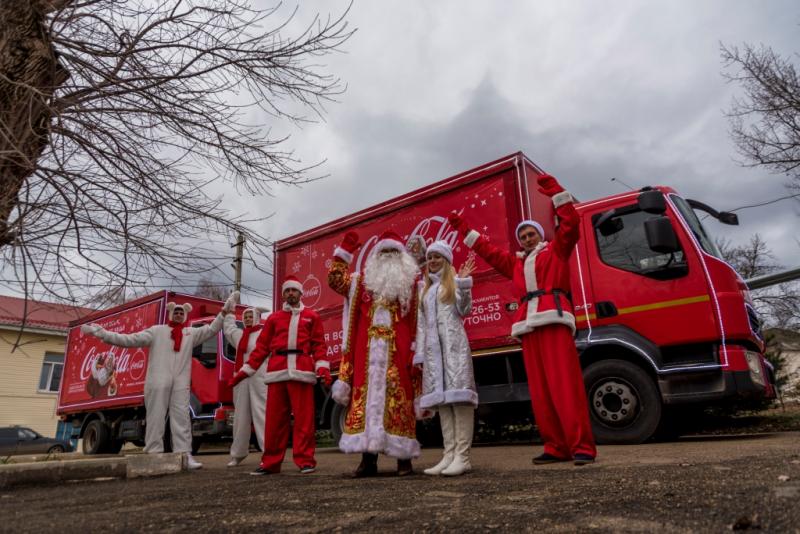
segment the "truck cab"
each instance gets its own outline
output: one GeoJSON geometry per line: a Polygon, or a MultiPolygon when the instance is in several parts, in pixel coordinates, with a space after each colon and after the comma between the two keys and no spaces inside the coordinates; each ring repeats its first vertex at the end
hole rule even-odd
{"type": "Polygon", "coordinates": [[[723,259],[692,205],[706,208],[724,222],[735,223],[735,216],[719,213],[698,202],[685,200],[669,187],[655,187],[579,204],[582,237],[573,255],[572,294],[578,330],[576,341],[583,367],[592,420],[597,440],[606,443],[627,443],[644,441],[656,432],[665,406],[718,402],[730,397],[751,395],[774,396],[772,369],[763,357],[764,345],[759,324],[744,281],[723,259]]]}

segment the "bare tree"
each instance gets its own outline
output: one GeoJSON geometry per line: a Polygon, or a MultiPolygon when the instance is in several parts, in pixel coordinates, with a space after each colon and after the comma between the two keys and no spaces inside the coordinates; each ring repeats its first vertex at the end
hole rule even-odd
{"type": "Polygon", "coordinates": [[[239,230],[246,235],[249,253],[264,272],[269,272],[270,240],[248,230],[254,220],[228,214],[207,187],[214,182],[228,183],[248,194],[270,194],[275,184],[297,185],[314,178],[309,172],[316,165],[303,165],[285,146],[286,137],[272,135],[266,123],[296,124],[322,117],[324,106],[344,90],[340,80],[326,73],[318,58],[338,49],[351,34],[344,17],[317,18],[292,38],[285,35],[297,14],[280,15],[279,6],[268,10],[253,9],[246,0],[0,0],[0,250],[3,259],[2,284],[28,294],[80,302],[87,294],[119,288],[181,287],[180,281],[205,274],[222,274],[230,261],[228,244],[239,230]]]}
{"type": "Polygon", "coordinates": [[[229,296],[232,290],[232,285],[223,283],[208,277],[201,277],[197,284],[194,294],[206,298],[223,301],[229,296]]]}
{"type": "Polygon", "coordinates": [[[785,174],[791,178],[790,187],[800,192],[800,80],[793,62],[766,46],[754,47],[745,43],[741,48],[721,46],[721,54],[726,67],[733,72],[725,75],[727,79],[740,85],[744,93],[742,97],[735,99],[728,113],[731,124],[731,133],[738,150],[748,165],[765,166],[771,170],[785,174]]]}
{"type": "MultiPolygon", "coordinates": [[[[795,329],[800,328],[800,285],[796,282],[790,282],[775,286],[756,290],[751,293],[755,307],[768,326],[795,329]]],[[[735,268],[740,275],[746,279],[772,273],[785,268],[776,262],[771,251],[758,233],[750,237],[749,242],[743,245],[734,246],[728,241],[716,241],[724,259],[735,268]]]]}

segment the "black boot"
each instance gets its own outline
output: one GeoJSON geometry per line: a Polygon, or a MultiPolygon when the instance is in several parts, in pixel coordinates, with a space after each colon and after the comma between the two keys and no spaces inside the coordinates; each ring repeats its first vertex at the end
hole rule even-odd
{"type": "Polygon", "coordinates": [[[363,453],[361,462],[355,471],[352,477],[357,478],[372,477],[377,475],[377,467],[378,455],[370,453],[363,453]]]}
{"type": "Polygon", "coordinates": [[[412,461],[409,459],[405,460],[397,460],[397,476],[405,476],[413,474],[413,470],[412,461]]]}

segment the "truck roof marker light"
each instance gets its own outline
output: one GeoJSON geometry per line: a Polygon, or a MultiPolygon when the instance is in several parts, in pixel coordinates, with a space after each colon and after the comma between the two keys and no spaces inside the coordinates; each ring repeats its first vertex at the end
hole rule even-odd
{"type": "Polygon", "coordinates": [[[721,366],[728,367],[728,356],[726,343],[726,339],[721,310],[717,299],[716,290],[711,279],[704,256],[706,253],[699,245],[692,230],[688,226],[682,215],[676,207],[672,199],[673,194],[667,194],[665,197],[683,228],[686,233],[689,237],[697,252],[708,284],[710,288],[721,336],[721,344],[724,361],[721,366]]]}

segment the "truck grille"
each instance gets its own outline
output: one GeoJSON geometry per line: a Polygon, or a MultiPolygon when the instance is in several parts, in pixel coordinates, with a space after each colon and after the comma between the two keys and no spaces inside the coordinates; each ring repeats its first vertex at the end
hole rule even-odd
{"type": "Polygon", "coordinates": [[[749,325],[752,331],[759,339],[763,341],[762,325],[757,313],[754,308],[747,304],[745,304],[746,309],[748,315],[749,325]]]}

